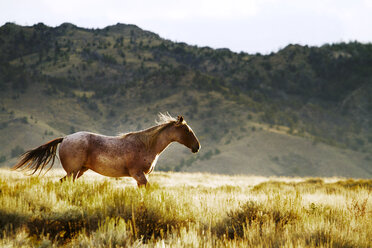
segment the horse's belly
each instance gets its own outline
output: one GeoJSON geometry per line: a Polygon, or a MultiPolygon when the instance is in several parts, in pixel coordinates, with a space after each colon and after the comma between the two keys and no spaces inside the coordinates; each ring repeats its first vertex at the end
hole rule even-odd
{"type": "Polygon", "coordinates": [[[120,177],[129,176],[128,170],[127,169],[125,165],[125,161],[123,159],[119,158],[115,158],[101,155],[102,156],[97,156],[88,166],[90,169],[102,175],[112,177],[120,177]]]}

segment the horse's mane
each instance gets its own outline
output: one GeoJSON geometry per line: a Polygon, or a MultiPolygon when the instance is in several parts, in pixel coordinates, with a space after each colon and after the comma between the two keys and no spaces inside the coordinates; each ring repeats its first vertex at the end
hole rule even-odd
{"type": "Polygon", "coordinates": [[[159,120],[154,121],[159,125],[162,124],[171,123],[172,121],[172,123],[177,121],[177,119],[171,116],[168,112],[164,114],[160,112],[158,115],[159,120]]]}
{"type": "Polygon", "coordinates": [[[177,119],[173,117],[167,112],[166,114],[160,113],[158,114],[158,118],[159,120],[154,121],[157,125],[141,131],[131,132],[132,133],[123,134],[122,137],[134,135],[142,142],[144,143],[147,148],[152,148],[155,143],[156,139],[159,135],[163,131],[168,127],[178,121],[177,120],[177,119]]]}

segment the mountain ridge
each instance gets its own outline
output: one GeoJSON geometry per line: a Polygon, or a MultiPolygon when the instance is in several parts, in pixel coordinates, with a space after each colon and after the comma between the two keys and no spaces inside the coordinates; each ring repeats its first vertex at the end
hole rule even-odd
{"type": "MultiPolygon", "coordinates": [[[[5,156],[0,165],[9,165],[13,160],[12,152],[18,145],[24,150],[40,144],[55,135],[65,135],[74,131],[85,130],[113,135],[119,132],[133,131],[151,126],[158,112],[169,112],[175,115],[183,114],[201,139],[204,150],[192,160],[180,149],[174,149],[180,154],[176,159],[166,153],[163,160],[159,160],[159,169],[168,170],[195,171],[198,165],[207,165],[209,172],[213,172],[214,158],[230,157],[236,144],[261,141],[277,131],[282,132],[283,145],[294,136],[300,138],[304,144],[325,144],[334,158],[330,163],[340,163],[339,154],[350,152],[354,165],[371,177],[369,167],[372,157],[371,110],[372,78],[372,45],[355,42],[312,47],[296,45],[289,45],[277,52],[266,55],[241,53],[234,53],[227,49],[191,46],[166,40],[149,31],[144,31],[135,25],[117,24],[101,29],[80,28],[68,22],[52,28],[41,23],[26,27],[8,23],[0,27],[0,137],[0,159],[5,156]],[[23,145],[21,140],[26,136],[22,131],[34,132],[23,145]],[[258,132],[267,133],[256,140],[249,136],[258,132]]],[[[273,175],[281,174],[302,175],[298,165],[297,172],[287,171],[285,164],[307,163],[316,153],[305,155],[294,147],[293,156],[289,153],[273,155],[263,145],[259,161],[266,164],[253,163],[251,168],[278,167],[273,175]]],[[[250,163],[239,144],[240,156],[243,163],[250,163]]],[[[314,168],[310,175],[319,175],[318,171],[324,170],[324,163],[322,168],[314,168]]],[[[324,176],[336,175],[338,170],[330,169],[324,176]]],[[[353,171],[346,165],[342,165],[348,168],[342,176],[352,175],[353,171]]],[[[237,161],[225,166],[239,167],[237,161]]],[[[250,173],[245,169],[241,168],[237,173],[250,173]]]]}

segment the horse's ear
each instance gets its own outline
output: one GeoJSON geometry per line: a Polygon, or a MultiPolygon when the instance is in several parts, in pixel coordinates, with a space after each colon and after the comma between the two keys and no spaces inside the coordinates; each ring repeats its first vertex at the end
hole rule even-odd
{"type": "Polygon", "coordinates": [[[178,116],[177,120],[177,124],[182,124],[182,123],[184,120],[183,116],[178,116]]]}

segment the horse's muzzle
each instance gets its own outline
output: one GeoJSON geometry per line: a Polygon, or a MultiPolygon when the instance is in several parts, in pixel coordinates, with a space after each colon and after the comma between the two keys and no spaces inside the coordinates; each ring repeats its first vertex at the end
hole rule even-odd
{"type": "Polygon", "coordinates": [[[199,143],[197,146],[192,147],[192,149],[191,149],[193,153],[197,153],[199,151],[200,147],[199,143]]]}

